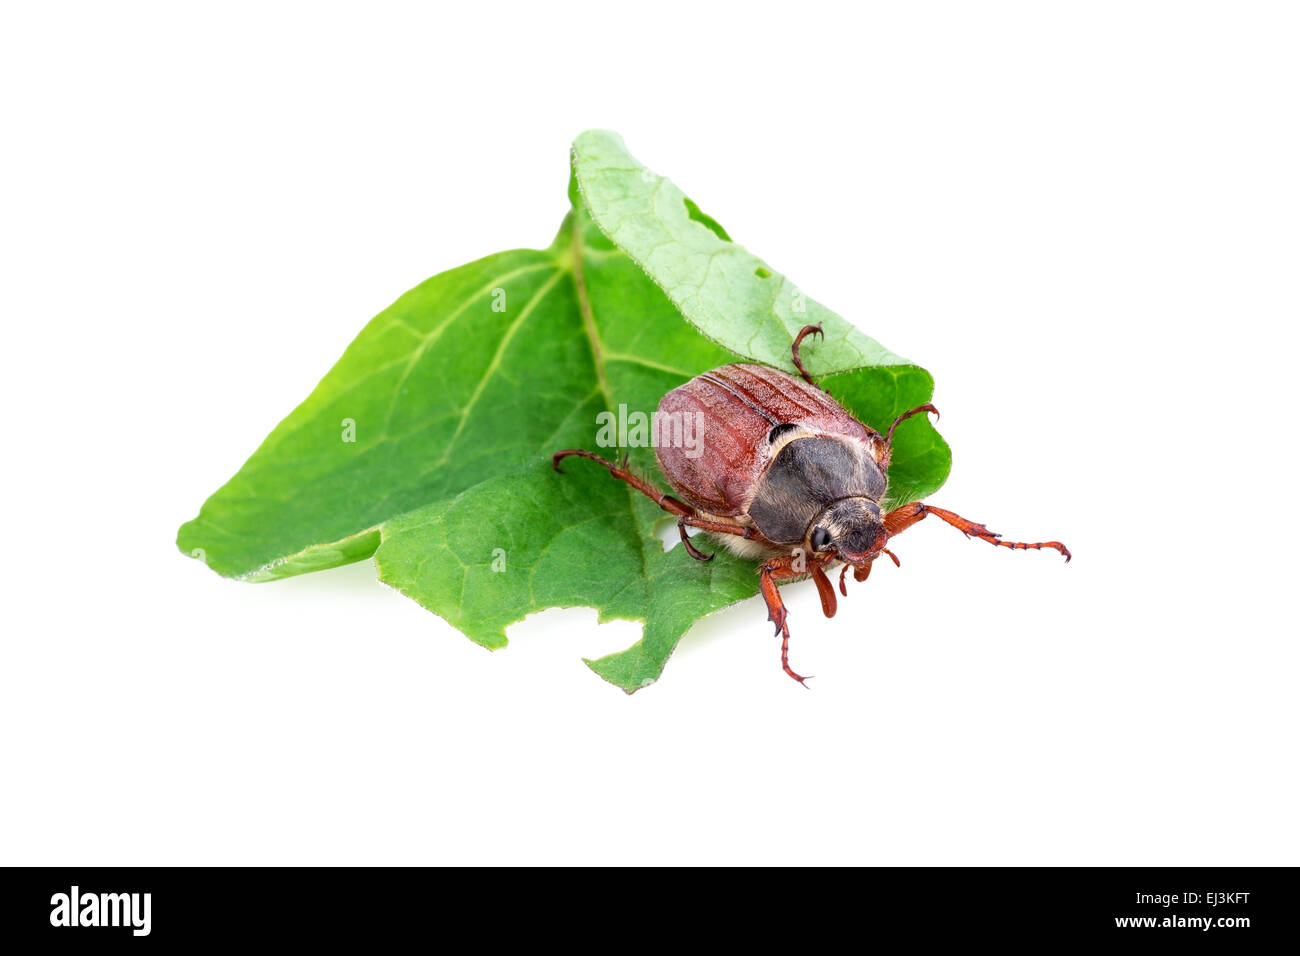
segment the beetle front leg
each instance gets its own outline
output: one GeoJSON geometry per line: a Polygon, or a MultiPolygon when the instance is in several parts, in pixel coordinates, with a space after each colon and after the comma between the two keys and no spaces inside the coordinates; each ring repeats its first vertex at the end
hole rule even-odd
{"type": "Polygon", "coordinates": [[[1054,541],[1027,543],[1002,540],[1000,535],[990,531],[982,524],[971,521],[949,511],[918,502],[897,508],[885,516],[884,524],[887,534],[892,537],[923,519],[928,514],[933,514],[964,533],[968,537],[975,537],[994,545],[1016,550],[1052,548],[1063,554],[1067,562],[1071,559],[1071,553],[1062,542],[1054,541]]]}
{"type": "Polygon", "coordinates": [[[777,585],[777,580],[788,580],[809,572],[805,571],[799,572],[793,570],[793,556],[784,556],[766,561],[760,569],[760,588],[769,610],[769,621],[774,622],[777,634],[782,635],[782,667],[787,674],[806,688],[806,678],[796,673],[790,666],[788,660],[788,644],[790,635],[787,623],[788,612],[780,595],[777,585]]]}

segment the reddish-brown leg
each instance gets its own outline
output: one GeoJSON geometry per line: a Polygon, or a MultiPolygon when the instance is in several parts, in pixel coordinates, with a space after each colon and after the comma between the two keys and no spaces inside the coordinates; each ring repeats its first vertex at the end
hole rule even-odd
{"type": "Polygon", "coordinates": [[[909,418],[917,414],[924,412],[933,413],[938,419],[939,415],[938,410],[931,404],[927,403],[916,407],[902,414],[891,424],[886,435],[886,446],[892,445],[892,437],[897,426],[909,418]]]}
{"type": "Polygon", "coordinates": [[[892,537],[918,522],[929,514],[933,514],[970,537],[975,537],[994,545],[1016,550],[1052,548],[1062,553],[1068,562],[1072,555],[1063,543],[1056,541],[1030,543],[1004,541],[999,534],[989,531],[984,525],[969,520],[947,510],[917,502],[898,508],[886,515],[884,522],[886,532],[892,537]]]}
{"type": "Polygon", "coordinates": [[[584,450],[563,450],[553,454],[553,468],[558,472],[563,473],[559,462],[566,457],[577,456],[595,461],[607,468],[612,476],[628,484],[655,502],[658,506],[675,515],[693,517],[696,513],[692,507],[669,495],[660,492],[647,482],[627,469],[627,461],[625,457],[622,467],[598,455],[584,450]]]}
{"type": "Polygon", "coordinates": [[[720,533],[732,534],[753,540],[756,536],[753,528],[694,517],[687,517],[682,521],[686,525],[708,531],[720,533]]]}
{"type": "Polygon", "coordinates": [[[701,552],[692,544],[686,530],[687,524],[687,519],[685,515],[678,518],[677,525],[683,546],[691,556],[697,561],[706,562],[713,560],[714,554],[705,554],[701,552]]]}
{"type": "Polygon", "coordinates": [[[565,457],[576,456],[595,461],[607,468],[612,476],[626,483],[649,498],[665,511],[678,516],[678,528],[687,551],[695,560],[706,561],[712,560],[713,555],[704,555],[690,542],[685,529],[688,525],[710,531],[734,534],[747,538],[754,538],[753,529],[699,518],[694,508],[674,497],[661,492],[626,468],[626,459],[621,467],[602,457],[584,450],[565,450],[553,454],[553,466],[557,472],[563,473],[558,463],[565,457]]]}
{"type": "Polygon", "coordinates": [[[790,677],[806,687],[806,678],[796,673],[789,665],[788,656],[789,629],[786,620],[788,615],[777,586],[777,580],[788,580],[809,573],[806,568],[802,571],[794,571],[793,566],[794,558],[789,555],[768,560],[760,567],[760,588],[769,610],[769,621],[774,622],[777,634],[782,636],[782,668],[790,677]]]}
{"type": "Polygon", "coordinates": [[[821,335],[824,339],[824,333],[821,324],[805,326],[797,335],[792,345],[792,353],[793,363],[804,379],[813,386],[819,387],[805,368],[801,360],[799,352],[800,345],[804,338],[810,334],[821,335]]]}
{"type": "Polygon", "coordinates": [[[685,530],[687,526],[699,528],[706,531],[725,534],[732,534],[752,541],[756,536],[753,528],[687,516],[679,517],[678,524],[679,532],[690,556],[702,561],[712,561],[714,554],[704,555],[691,544],[685,530]]]}

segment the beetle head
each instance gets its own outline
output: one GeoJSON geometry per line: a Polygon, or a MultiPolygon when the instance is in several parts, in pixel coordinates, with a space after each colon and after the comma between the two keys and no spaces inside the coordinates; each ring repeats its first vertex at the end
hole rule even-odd
{"type": "Polygon", "coordinates": [[[813,553],[822,554],[833,553],[839,560],[858,567],[878,555],[884,547],[888,537],[883,524],[881,510],[875,502],[863,495],[838,499],[818,514],[808,526],[806,543],[813,553]]]}

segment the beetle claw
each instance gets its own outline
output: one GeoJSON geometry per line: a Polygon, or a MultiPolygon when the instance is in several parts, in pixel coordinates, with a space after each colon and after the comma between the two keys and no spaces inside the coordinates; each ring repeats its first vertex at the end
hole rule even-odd
{"type": "Polygon", "coordinates": [[[786,673],[793,679],[800,683],[805,689],[812,689],[807,685],[806,681],[812,679],[814,675],[801,676],[787,666],[785,669],[786,673]]]}
{"type": "Polygon", "coordinates": [[[706,554],[697,549],[690,541],[683,537],[683,542],[687,551],[693,559],[702,562],[708,562],[713,560],[716,554],[712,553],[706,554]]]}

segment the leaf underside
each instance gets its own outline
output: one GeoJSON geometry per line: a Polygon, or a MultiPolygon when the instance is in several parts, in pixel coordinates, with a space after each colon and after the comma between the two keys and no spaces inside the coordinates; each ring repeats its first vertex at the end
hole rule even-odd
{"type": "MultiPolygon", "coordinates": [[[[643,636],[632,648],[587,663],[604,678],[629,692],[656,681],[678,640],[699,617],[757,593],[755,566],[720,549],[711,563],[694,562],[680,547],[665,552],[653,528],[664,512],[593,463],[570,458],[562,475],[550,469],[551,452],[583,447],[614,458],[620,450],[596,448],[597,414],[619,408],[652,414],[663,394],[703,371],[737,360],[758,361],[791,371],[788,345],[803,324],[822,322],[826,339],[810,340],[804,355],[812,373],[858,418],[882,431],[901,412],[931,399],[930,374],[879,346],[748,252],[668,181],[639,166],[615,134],[591,130],[573,145],[572,207],[549,249],[503,252],[440,274],[419,285],[371,320],[305,401],[278,425],[233,478],[179,532],[177,545],[226,576],[262,582],[374,557],[380,577],[487,648],[503,647],[507,626],[545,607],[595,606],[601,619],[644,620],[643,636]]],[[[898,428],[888,494],[893,505],[925,497],[943,484],[950,464],[949,448],[920,415],[898,428]]],[[[649,448],[630,448],[633,468],[665,488],[649,448]]]]}

